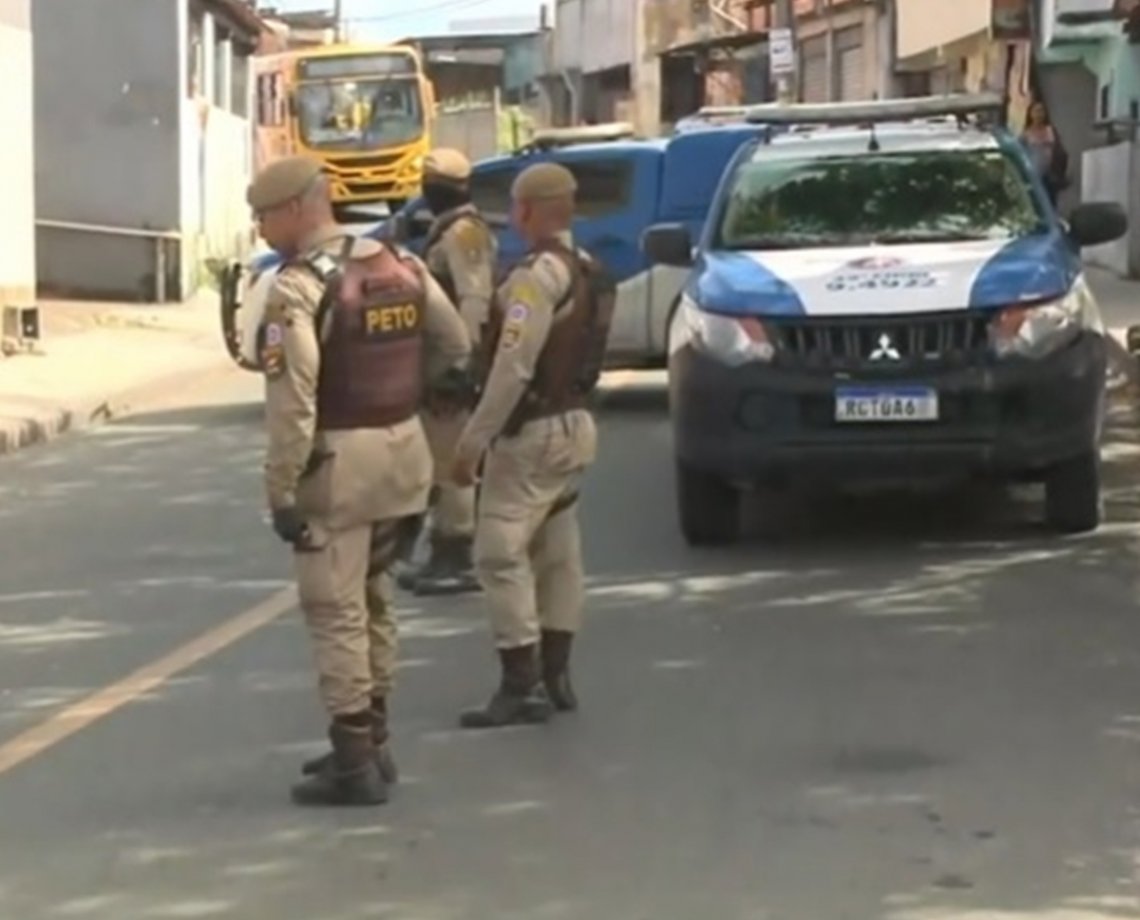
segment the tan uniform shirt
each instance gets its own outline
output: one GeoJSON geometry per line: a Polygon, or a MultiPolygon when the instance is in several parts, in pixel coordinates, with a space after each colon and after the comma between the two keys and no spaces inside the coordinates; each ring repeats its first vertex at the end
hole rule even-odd
{"type": "Polygon", "coordinates": [[[453,280],[458,301],[456,305],[473,341],[478,341],[483,325],[486,321],[494,286],[494,270],[498,249],[497,239],[482,223],[461,217],[452,224],[426,254],[427,264],[432,272],[440,276],[448,275],[453,280]]]}
{"type": "MultiPolygon", "coordinates": [[[[550,253],[543,253],[530,265],[519,266],[511,272],[497,294],[505,312],[501,333],[491,369],[480,401],[461,436],[457,453],[463,456],[480,456],[501,432],[534,376],[535,368],[555,319],[555,306],[566,296],[573,279],[563,260],[550,253]]],[[[570,234],[559,236],[566,245],[572,245],[570,234]]]]}
{"type": "MultiPolygon", "coordinates": [[[[335,528],[419,513],[425,506],[431,482],[431,458],[418,417],[388,428],[321,432],[316,431],[316,403],[321,354],[320,337],[314,320],[324,287],[306,268],[291,266],[282,269],[267,299],[262,363],[266,378],[266,416],[268,443],[264,484],[271,509],[295,505],[304,514],[335,528]],[[305,471],[314,456],[324,459],[314,470],[305,471]]],[[[467,367],[473,343],[447,297],[419,259],[413,259],[424,281],[426,295],[423,322],[426,373],[429,380],[453,367],[467,367]]],[[[340,253],[344,232],[337,227],[316,237],[311,248],[340,253]]]]}

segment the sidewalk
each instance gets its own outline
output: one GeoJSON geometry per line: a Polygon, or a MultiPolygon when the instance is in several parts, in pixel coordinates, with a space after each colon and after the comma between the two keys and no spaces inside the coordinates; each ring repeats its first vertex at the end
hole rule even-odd
{"type": "Polygon", "coordinates": [[[1111,272],[1093,265],[1086,265],[1086,272],[1089,283],[1098,301],[1106,326],[1123,343],[1128,326],[1140,324],[1140,281],[1122,278],[1111,272]]]}
{"type": "Polygon", "coordinates": [[[41,300],[40,309],[42,338],[35,353],[22,353],[0,358],[0,455],[122,414],[149,397],[194,385],[201,377],[232,366],[224,347],[219,326],[217,296],[212,293],[198,295],[184,304],[154,306],[41,300]]]}

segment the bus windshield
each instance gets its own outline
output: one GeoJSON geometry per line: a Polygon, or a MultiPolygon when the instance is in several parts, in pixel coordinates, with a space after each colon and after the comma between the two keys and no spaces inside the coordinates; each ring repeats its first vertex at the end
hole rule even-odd
{"type": "Polygon", "coordinates": [[[341,150],[359,151],[410,143],[422,136],[425,125],[420,86],[417,79],[382,77],[377,79],[329,80],[300,83],[297,93],[298,122],[301,139],[308,148],[322,151],[341,150]]]}

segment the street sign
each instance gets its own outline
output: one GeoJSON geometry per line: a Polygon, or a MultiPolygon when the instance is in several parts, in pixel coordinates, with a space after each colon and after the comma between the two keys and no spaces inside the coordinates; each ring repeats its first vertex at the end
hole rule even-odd
{"type": "Polygon", "coordinates": [[[792,33],[790,28],[772,28],[769,33],[769,52],[770,74],[774,77],[787,76],[795,73],[795,51],[792,33]]]}

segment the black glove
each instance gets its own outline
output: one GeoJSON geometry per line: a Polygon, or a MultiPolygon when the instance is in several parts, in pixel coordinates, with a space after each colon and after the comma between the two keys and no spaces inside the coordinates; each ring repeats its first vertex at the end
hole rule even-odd
{"type": "Polygon", "coordinates": [[[445,416],[469,409],[474,405],[476,392],[473,379],[466,371],[455,368],[450,368],[427,387],[424,401],[427,408],[434,413],[445,416]]]}
{"type": "Polygon", "coordinates": [[[274,530],[283,541],[299,547],[308,542],[309,530],[307,525],[293,505],[282,508],[272,509],[272,525],[274,530]]]}

